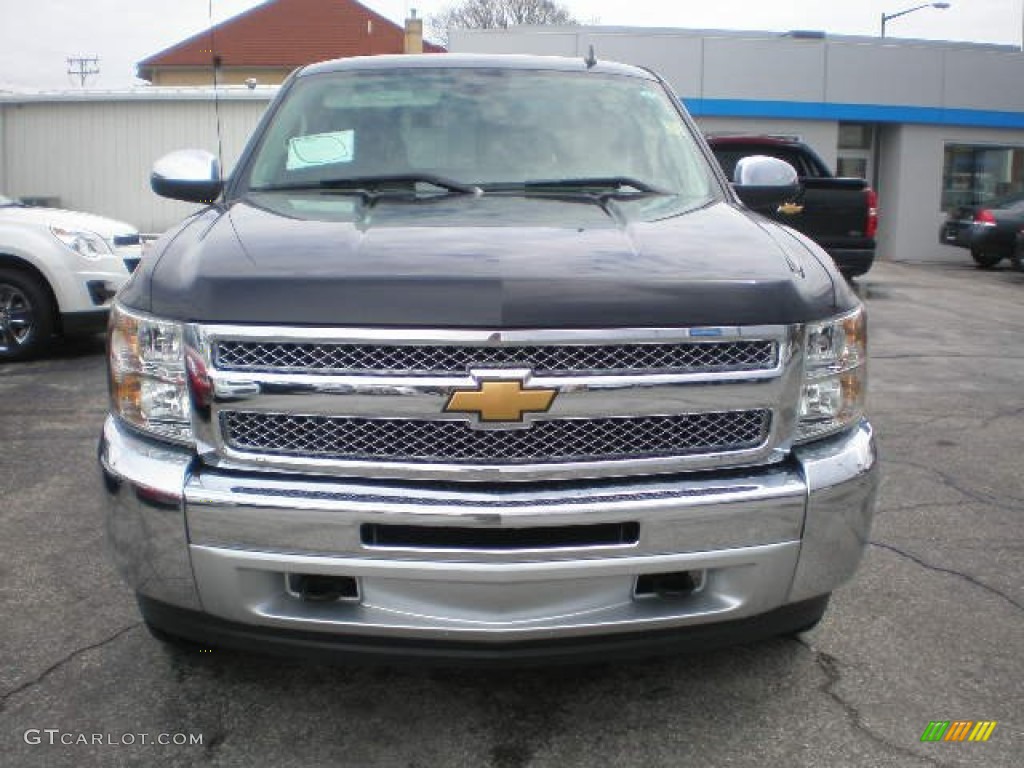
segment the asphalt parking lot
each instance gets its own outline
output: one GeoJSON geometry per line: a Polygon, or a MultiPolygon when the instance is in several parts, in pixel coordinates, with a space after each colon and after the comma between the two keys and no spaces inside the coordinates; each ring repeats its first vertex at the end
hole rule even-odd
{"type": "Polygon", "coordinates": [[[1024,743],[1024,287],[1024,275],[1005,269],[984,272],[964,267],[880,264],[859,283],[869,307],[872,345],[870,410],[883,453],[884,479],[870,546],[856,580],[836,593],[824,623],[805,635],[695,655],[571,668],[513,671],[319,666],[223,651],[205,653],[167,648],[149,636],[105,551],[95,446],[106,398],[101,338],[61,344],[48,359],[0,367],[0,617],[0,766],[166,765],[483,767],[568,766],[1017,766],[1024,743]],[[990,720],[998,723],[987,743],[921,743],[922,731],[935,720],[990,720]]]}

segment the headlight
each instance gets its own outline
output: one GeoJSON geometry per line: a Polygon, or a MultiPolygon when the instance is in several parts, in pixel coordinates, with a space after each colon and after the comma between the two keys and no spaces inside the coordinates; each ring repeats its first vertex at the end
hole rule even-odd
{"type": "Polygon", "coordinates": [[[866,317],[862,307],[853,312],[826,322],[809,324],[806,329],[805,344],[805,373],[800,404],[796,441],[803,442],[837,432],[859,421],[864,413],[867,378],[867,336],[866,317]]]}
{"type": "Polygon", "coordinates": [[[182,324],[158,319],[139,313],[129,311],[115,303],[112,309],[108,350],[111,387],[111,405],[113,413],[135,428],[154,435],[180,442],[191,442],[191,412],[186,375],[183,330],[182,324]]]}
{"type": "Polygon", "coordinates": [[[87,259],[94,260],[110,255],[112,251],[106,241],[96,233],[82,230],[68,230],[54,226],[49,228],[54,236],[70,249],[87,259]]]}

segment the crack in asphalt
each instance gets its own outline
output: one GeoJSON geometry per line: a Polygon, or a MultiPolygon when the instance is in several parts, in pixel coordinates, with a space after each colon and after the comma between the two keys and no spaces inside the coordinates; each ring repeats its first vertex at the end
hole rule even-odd
{"type": "Polygon", "coordinates": [[[958,502],[948,502],[942,503],[924,502],[894,506],[880,506],[879,513],[884,513],[888,514],[912,511],[923,509],[933,510],[950,508],[955,509],[959,508],[963,505],[958,502]]]}
{"type": "Polygon", "coordinates": [[[1014,408],[1014,409],[999,411],[996,414],[982,422],[980,429],[986,429],[998,421],[1014,419],[1024,414],[1024,408],[1014,408]]]}
{"type": "MultiPolygon", "coordinates": [[[[204,764],[209,765],[219,760],[222,746],[226,743],[230,734],[227,723],[229,711],[231,704],[229,697],[222,695],[217,697],[213,713],[214,724],[210,738],[204,741],[204,746],[202,756],[204,764]]],[[[184,660],[183,654],[177,657],[179,665],[184,660]]],[[[220,675],[215,671],[213,676],[216,680],[220,675]]],[[[183,678],[187,675],[184,675],[185,670],[182,668],[183,678]]]]}
{"type": "Polygon", "coordinates": [[[0,712],[5,711],[8,700],[16,695],[34,687],[42,682],[51,674],[75,658],[91,650],[97,649],[116,641],[129,632],[143,624],[140,621],[123,628],[111,636],[90,645],[75,649],[41,672],[34,678],[11,690],[0,695],[0,712]]]}
{"type": "Polygon", "coordinates": [[[932,466],[906,460],[886,458],[886,464],[894,466],[906,466],[936,475],[945,486],[960,493],[970,499],[997,508],[1016,512],[1024,509],[1024,499],[1011,496],[1006,496],[1002,499],[986,493],[968,488],[960,484],[958,480],[951,475],[932,466]]]}
{"type": "Polygon", "coordinates": [[[817,666],[825,676],[825,680],[819,688],[820,692],[838,704],[853,728],[887,751],[918,760],[924,763],[942,768],[952,768],[951,764],[943,762],[930,756],[921,754],[909,748],[893,742],[870,729],[865,722],[860,710],[851,702],[845,699],[836,689],[842,678],[839,660],[827,652],[816,649],[801,637],[794,635],[791,639],[811,653],[817,666]]]}
{"type": "Polygon", "coordinates": [[[876,417],[882,412],[885,425],[877,430],[876,434],[888,444],[900,441],[915,443],[923,438],[937,437],[948,441],[951,429],[959,434],[963,429],[958,426],[947,427],[943,429],[938,426],[945,422],[962,422],[967,418],[973,422],[973,418],[967,416],[963,413],[956,413],[945,415],[933,415],[927,411],[920,414],[902,414],[903,419],[895,418],[878,408],[871,408],[872,416],[876,417]],[[912,415],[916,418],[905,418],[912,415]]]}
{"type": "Polygon", "coordinates": [[[216,724],[212,736],[208,741],[204,741],[203,759],[205,764],[210,764],[213,760],[217,758],[221,747],[227,740],[228,735],[226,725],[226,714],[227,704],[223,703],[217,707],[216,718],[216,724]]]}
{"type": "Polygon", "coordinates": [[[969,574],[959,571],[931,564],[919,557],[890,544],[876,541],[869,541],[870,545],[893,553],[907,559],[928,570],[957,577],[975,586],[1001,598],[1020,611],[1024,611],[1024,605],[1019,602],[1009,595],[969,574]]]}
{"type": "Polygon", "coordinates": [[[892,360],[929,359],[987,359],[1010,360],[1024,360],[1024,356],[1008,355],[996,352],[989,354],[965,354],[943,353],[899,354],[872,354],[869,360],[892,360]]]}
{"type": "MultiPolygon", "coordinates": [[[[888,441],[903,440],[918,440],[920,433],[928,429],[938,434],[937,425],[947,421],[962,421],[968,418],[973,424],[974,419],[963,412],[935,415],[930,411],[905,411],[887,413],[889,425],[888,430],[883,433],[879,428],[878,435],[884,434],[888,441]],[[917,416],[917,420],[905,419],[902,423],[894,416],[898,413],[902,417],[917,416]]],[[[978,424],[977,427],[972,426],[972,430],[982,432],[988,429],[995,423],[1017,419],[1024,414],[1024,408],[1013,408],[997,410],[978,424]]],[[[871,407],[872,414],[886,413],[883,408],[871,407]]]]}

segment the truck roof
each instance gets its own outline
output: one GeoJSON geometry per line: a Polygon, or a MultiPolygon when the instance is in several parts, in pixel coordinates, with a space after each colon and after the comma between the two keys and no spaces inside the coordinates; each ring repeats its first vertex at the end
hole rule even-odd
{"type": "Polygon", "coordinates": [[[657,79],[649,70],[638,67],[600,59],[590,68],[583,56],[573,58],[548,56],[479,54],[407,54],[354,57],[327,61],[306,66],[298,72],[298,77],[329,72],[360,70],[370,70],[447,68],[533,70],[580,72],[590,71],[597,73],[629,76],[652,80],[657,79]]]}

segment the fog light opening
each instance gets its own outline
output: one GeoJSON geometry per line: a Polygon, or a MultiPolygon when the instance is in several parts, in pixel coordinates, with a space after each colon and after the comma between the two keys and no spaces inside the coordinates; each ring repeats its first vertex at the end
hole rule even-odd
{"type": "Polygon", "coordinates": [[[674,599],[686,598],[702,590],[706,581],[706,570],[695,570],[641,575],[637,577],[634,589],[634,598],[651,598],[674,599]]]}
{"type": "Polygon", "coordinates": [[[316,574],[286,574],[286,589],[289,595],[298,599],[308,602],[358,602],[360,598],[357,580],[353,577],[316,574]]]}
{"type": "Polygon", "coordinates": [[[106,304],[115,296],[117,289],[110,283],[100,280],[93,280],[86,283],[87,288],[91,300],[95,306],[102,306],[106,304]]]}

